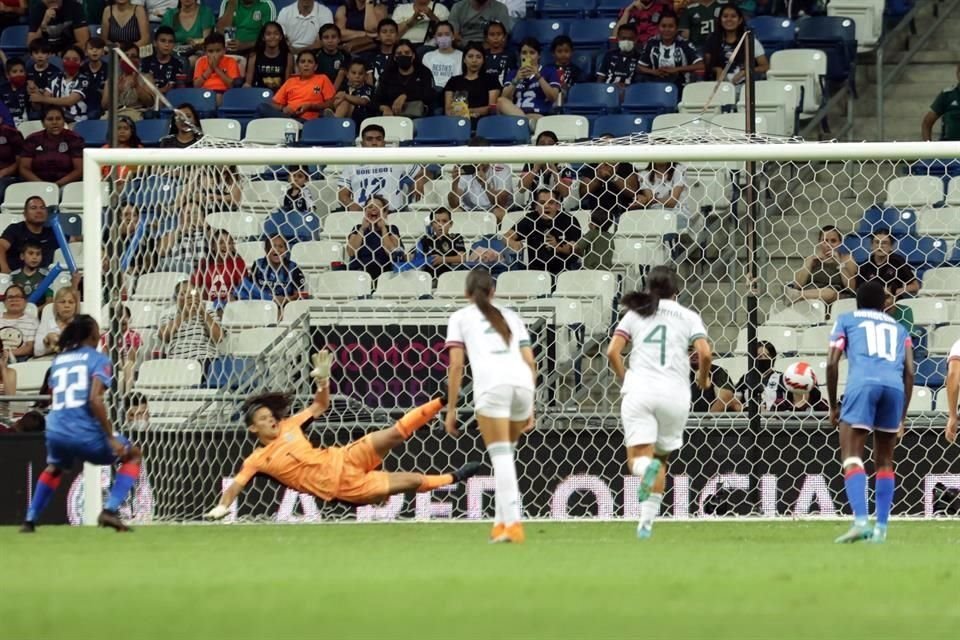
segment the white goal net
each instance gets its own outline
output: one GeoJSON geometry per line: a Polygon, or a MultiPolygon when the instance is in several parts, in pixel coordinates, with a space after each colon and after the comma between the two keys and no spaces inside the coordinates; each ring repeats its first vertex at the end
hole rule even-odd
{"type": "MultiPolygon", "coordinates": [[[[845,512],[835,430],[828,426],[820,387],[803,397],[784,391],[779,374],[795,361],[810,362],[823,386],[830,318],[852,307],[852,287],[873,268],[892,288],[891,311],[911,326],[919,369],[907,433],[901,445],[895,515],[930,516],[943,509],[951,487],[960,489],[960,470],[942,440],[945,352],[959,333],[960,186],[933,157],[960,156],[957,145],[806,143],[743,133],[742,114],[676,116],[649,135],[564,144],[515,147],[394,147],[412,123],[396,119],[358,148],[284,147],[300,128],[294,121],[272,120],[257,144],[205,137],[188,149],[85,151],[85,301],[98,310],[119,377],[112,399],[121,429],[145,449],[144,471],[129,515],[140,521],[196,521],[256,444],[243,427],[238,406],[251,394],[272,390],[293,392],[299,406],[310,400],[309,356],[323,347],[334,353],[331,410],[307,429],[316,445],[344,444],[367,431],[389,426],[402,412],[445,388],[445,328],[448,315],[462,303],[464,277],[472,266],[485,265],[497,275],[497,297],[519,310],[531,328],[540,371],[535,430],[520,442],[518,462],[525,515],[537,518],[636,517],[635,479],[625,475],[617,383],[607,369],[605,352],[622,293],[641,287],[651,265],[672,264],[685,282],[680,301],[702,313],[715,351],[714,391],[697,399],[682,448],[671,465],[664,505],[667,517],[836,515],[845,512]],[[754,359],[748,359],[750,325],[759,341],[754,359]]],[[[368,507],[326,504],[258,477],[241,497],[231,519],[290,521],[481,518],[492,516],[492,478],[483,473],[466,484],[368,507]]],[[[386,470],[440,472],[484,456],[471,416],[469,384],[460,415],[467,432],[457,440],[436,427],[422,430],[384,461],[386,470]]],[[[540,125],[562,139],[584,122],[567,115],[540,125]]]]}

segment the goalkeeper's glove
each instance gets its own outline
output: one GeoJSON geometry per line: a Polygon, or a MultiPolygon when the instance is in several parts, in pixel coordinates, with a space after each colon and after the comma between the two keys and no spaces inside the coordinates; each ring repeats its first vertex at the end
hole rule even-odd
{"type": "Polygon", "coordinates": [[[224,518],[229,512],[229,508],[222,505],[217,505],[204,516],[205,519],[210,520],[220,520],[224,518]]]}
{"type": "Polygon", "coordinates": [[[332,362],[332,355],[328,350],[323,350],[313,354],[312,361],[314,367],[310,374],[316,384],[321,385],[325,383],[330,377],[332,362]]]}

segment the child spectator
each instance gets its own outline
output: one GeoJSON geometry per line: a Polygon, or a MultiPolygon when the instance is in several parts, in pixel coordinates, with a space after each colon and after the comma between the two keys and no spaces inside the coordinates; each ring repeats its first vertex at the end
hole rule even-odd
{"type": "Polygon", "coordinates": [[[335,89],[339,91],[346,75],[349,57],[340,47],[341,42],[340,29],[334,24],[327,24],[320,29],[320,38],[323,46],[317,53],[318,72],[326,76],[330,81],[335,89]]]}
{"type": "Polygon", "coordinates": [[[217,230],[211,235],[207,256],[200,260],[196,271],[191,278],[192,284],[203,288],[205,294],[205,298],[213,302],[214,309],[221,309],[228,301],[233,291],[242,281],[246,270],[246,266],[242,258],[237,254],[234,240],[226,230],[217,230]]]}
{"type": "Polygon", "coordinates": [[[433,213],[429,233],[421,238],[418,244],[418,249],[426,257],[426,265],[424,269],[432,274],[434,278],[463,264],[466,259],[466,251],[463,238],[458,234],[451,234],[452,218],[450,211],[445,208],[438,208],[433,213]]]}
{"type": "Polygon", "coordinates": [[[636,50],[636,28],[631,24],[624,24],[617,29],[617,48],[606,53],[597,72],[597,81],[618,86],[622,88],[632,83],[637,71],[640,56],[636,50]]]}
{"type": "Polygon", "coordinates": [[[585,269],[602,269],[607,270],[611,269],[613,264],[614,240],[610,213],[601,209],[597,209],[592,212],[588,226],[588,230],[574,246],[575,255],[579,256],[585,269]]]}
{"type": "Polygon", "coordinates": [[[49,56],[53,53],[50,46],[45,40],[34,40],[29,47],[32,64],[27,72],[29,93],[41,92],[49,87],[54,78],[61,74],[61,70],[49,63],[49,56]]]}
{"type": "Polygon", "coordinates": [[[503,85],[508,71],[518,68],[517,57],[514,51],[507,50],[508,40],[506,28],[503,23],[494,21],[487,24],[484,28],[484,41],[486,57],[486,72],[497,79],[498,84],[503,85]]]}
{"type": "Polygon", "coordinates": [[[396,22],[388,18],[380,21],[377,29],[379,44],[378,51],[369,59],[367,74],[367,83],[377,88],[381,77],[393,59],[394,53],[399,37],[399,32],[396,22]]]}
{"type": "Polygon", "coordinates": [[[102,98],[102,94],[108,83],[108,67],[104,60],[106,43],[99,37],[92,37],[86,43],[84,50],[86,60],[81,68],[81,73],[85,74],[90,80],[86,97],[88,104],[95,105],[99,111],[102,98]]]}
{"type": "MultiPolygon", "coordinates": [[[[43,246],[35,240],[28,239],[22,245],[20,256],[22,263],[20,268],[11,271],[10,278],[12,283],[19,286],[28,298],[35,292],[48,273],[47,269],[42,267],[43,259],[43,246]]],[[[53,298],[53,291],[48,289],[42,301],[37,304],[38,308],[53,298]]]]}
{"type": "Polygon", "coordinates": [[[198,59],[194,73],[194,86],[215,92],[218,106],[222,101],[222,94],[234,86],[241,77],[238,63],[233,57],[226,55],[224,35],[217,33],[211,33],[204,41],[204,49],[205,55],[198,59]]]}
{"type": "Polygon", "coordinates": [[[334,116],[344,118],[352,118],[357,121],[362,121],[369,113],[369,106],[372,98],[373,88],[366,83],[367,71],[365,61],[358,59],[354,59],[349,64],[346,76],[346,89],[338,91],[334,98],[334,116]]]}
{"type": "Polygon", "coordinates": [[[565,94],[568,89],[577,83],[587,81],[584,71],[572,62],[573,52],[573,40],[568,36],[562,35],[555,37],[551,44],[551,50],[553,57],[553,64],[546,66],[556,74],[560,82],[561,90],[565,94]]]}
{"type": "Polygon", "coordinates": [[[264,240],[265,257],[258,259],[251,269],[249,280],[241,284],[240,297],[262,299],[271,299],[281,308],[287,301],[299,299],[307,295],[307,287],[305,277],[298,265],[291,260],[286,239],[282,236],[278,235],[264,240]]]}
{"type": "Polygon", "coordinates": [[[423,57],[423,64],[430,70],[433,77],[435,87],[440,89],[444,88],[449,80],[461,70],[463,53],[453,48],[453,26],[448,22],[439,22],[436,28],[436,39],[437,49],[426,53],[423,57]]]}
{"type": "Polygon", "coordinates": [[[638,47],[642,48],[658,31],[657,24],[661,15],[673,11],[673,3],[660,0],[635,0],[622,11],[615,26],[615,30],[619,34],[619,27],[624,24],[635,23],[635,36],[638,47]]]}
{"type": "Polygon", "coordinates": [[[5,66],[6,70],[6,82],[0,83],[0,100],[9,109],[15,124],[19,124],[27,120],[29,116],[29,106],[28,79],[24,62],[18,58],[9,58],[5,66]]]}
{"type": "Polygon", "coordinates": [[[34,342],[39,325],[37,317],[32,313],[26,313],[27,299],[29,295],[19,284],[12,284],[4,291],[4,310],[0,318],[0,343],[2,343],[3,354],[0,358],[7,362],[23,361],[33,356],[34,352],[34,342]]]}
{"type": "Polygon", "coordinates": [[[294,117],[304,120],[317,119],[327,109],[332,106],[335,92],[332,84],[326,76],[316,73],[316,54],[312,51],[306,50],[299,53],[297,57],[297,65],[298,75],[290,77],[277,92],[270,103],[262,103],[259,109],[260,114],[269,117],[294,117]]]}
{"type": "Polygon", "coordinates": [[[79,122],[87,119],[92,109],[95,115],[99,115],[99,105],[90,101],[89,96],[92,80],[81,72],[83,61],[82,53],[78,47],[70,46],[64,51],[63,58],[64,73],[54,78],[46,90],[30,95],[31,102],[35,104],[57,105],[64,108],[66,118],[68,122],[79,122]]]}
{"type": "Polygon", "coordinates": [[[154,38],[154,53],[141,61],[141,70],[144,74],[148,74],[160,92],[165,94],[174,88],[186,86],[186,73],[183,60],[173,55],[175,43],[174,29],[166,26],[159,26],[156,31],[154,38]]]}
{"type": "Polygon", "coordinates": [[[257,39],[253,52],[249,56],[246,69],[245,87],[260,87],[267,88],[275,92],[287,81],[293,72],[294,67],[292,55],[280,24],[275,22],[268,22],[261,31],[257,39]]]}
{"type": "Polygon", "coordinates": [[[508,73],[501,96],[498,101],[498,109],[501,114],[527,117],[532,130],[537,119],[552,112],[554,103],[560,94],[560,83],[554,71],[547,67],[540,67],[540,44],[535,38],[525,38],[521,46],[521,66],[513,72],[508,73]]]}
{"type": "Polygon", "coordinates": [[[315,202],[313,194],[306,188],[309,181],[309,177],[303,168],[297,167],[289,173],[290,185],[283,198],[282,209],[285,211],[292,211],[305,213],[314,211],[315,202]]]}
{"type": "Polygon", "coordinates": [[[683,38],[677,35],[677,19],[675,14],[667,13],[660,16],[658,35],[648,41],[639,59],[638,72],[646,75],[657,81],[674,83],[682,91],[683,85],[690,81],[691,74],[703,72],[704,67],[702,57],[693,46],[683,38]]]}

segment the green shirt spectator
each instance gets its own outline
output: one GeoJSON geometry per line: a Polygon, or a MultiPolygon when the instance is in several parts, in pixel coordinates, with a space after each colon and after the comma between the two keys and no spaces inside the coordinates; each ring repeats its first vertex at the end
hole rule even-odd
{"type": "Polygon", "coordinates": [[[681,35],[697,48],[701,53],[708,38],[714,31],[717,18],[723,5],[715,0],[688,5],[680,14],[678,25],[681,35]]]}
{"type": "MultiPolygon", "coordinates": [[[[960,141],[960,84],[952,88],[945,89],[936,97],[922,122],[922,140],[929,141],[933,139],[933,127],[938,119],[943,118],[943,133],[942,140],[949,141],[960,141]]],[[[956,73],[960,83],[960,64],[958,63],[956,73]]]]}
{"type": "Polygon", "coordinates": [[[193,6],[188,10],[188,5],[196,6],[196,0],[183,0],[179,9],[170,9],[163,15],[162,24],[172,28],[175,34],[175,41],[178,46],[190,46],[197,48],[201,45],[203,40],[215,26],[216,19],[210,9],[203,5],[199,5],[195,10],[196,16],[192,24],[187,28],[184,24],[181,12],[193,14],[193,6]]]}
{"type": "Polygon", "coordinates": [[[267,23],[276,19],[276,8],[271,0],[223,0],[220,9],[220,18],[217,23],[217,30],[222,32],[231,27],[236,30],[234,38],[227,43],[228,52],[243,52],[253,48],[262,29],[267,23]]]}
{"type": "Polygon", "coordinates": [[[888,312],[890,316],[894,318],[897,322],[903,326],[907,332],[912,337],[916,338],[913,331],[914,329],[914,315],[911,307],[900,305],[894,305],[888,312]]]}

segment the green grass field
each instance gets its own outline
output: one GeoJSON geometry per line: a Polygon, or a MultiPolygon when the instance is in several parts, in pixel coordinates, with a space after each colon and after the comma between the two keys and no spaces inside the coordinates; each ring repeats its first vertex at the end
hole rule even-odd
{"type": "Polygon", "coordinates": [[[334,525],[142,527],[129,536],[89,528],[43,527],[33,536],[18,535],[13,528],[0,528],[0,586],[0,637],[9,638],[348,638],[603,638],[607,637],[736,638],[956,638],[960,630],[960,607],[957,603],[959,522],[894,522],[887,545],[834,546],[832,539],[847,523],[659,523],[651,541],[636,541],[633,523],[528,523],[525,546],[487,545],[487,525],[334,525]]]}

